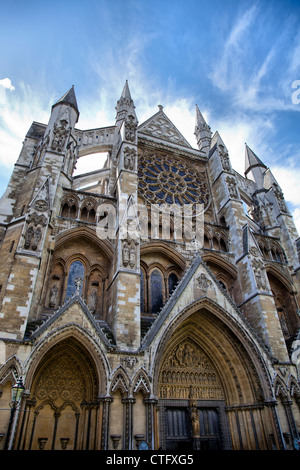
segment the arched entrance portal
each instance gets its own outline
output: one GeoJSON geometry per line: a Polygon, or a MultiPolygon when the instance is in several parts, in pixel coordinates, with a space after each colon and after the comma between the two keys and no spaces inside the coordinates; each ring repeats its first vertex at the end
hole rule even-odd
{"type": "Polygon", "coordinates": [[[255,351],[255,347],[245,332],[234,320],[224,316],[221,310],[214,312],[211,303],[203,301],[201,309],[196,305],[185,312],[169,328],[160,344],[156,358],[155,387],[159,401],[158,405],[159,423],[158,442],[162,449],[177,451],[184,449],[214,450],[219,449],[255,450],[272,448],[272,439],[276,431],[276,414],[270,398],[271,394],[263,366],[255,351]]]}
{"type": "Polygon", "coordinates": [[[91,357],[84,347],[75,338],[67,338],[54,346],[49,350],[39,365],[35,372],[31,388],[30,400],[27,400],[28,411],[25,415],[19,431],[19,448],[27,450],[36,450],[40,449],[49,450],[85,450],[99,448],[100,431],[97,427],[99,422],[99,404],[97,400],[99,386],[95,366],[91,357]]]}
{"type": "Polygon", "coordinates": [[[226,426],[225,407],[225,397],[223,387],[217,372],[213,364],[205,353],[193,339],[186,337],[177,343],[166,356],[160,371],[158,396],[163,407],[163,425],[165,437],[165,450],[178,451],[188,448],[200,450],[220,450],[224,445],[224,440],[221,434],[221,423],[226,426]]]}

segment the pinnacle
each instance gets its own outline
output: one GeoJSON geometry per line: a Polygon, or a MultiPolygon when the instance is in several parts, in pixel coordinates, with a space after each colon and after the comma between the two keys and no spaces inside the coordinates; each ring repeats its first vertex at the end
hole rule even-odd
{"type": "Polygon", "coordinates": [[[196,103],[196,125],[203,124],[201,125],[206,124],[206,122],[202,114],[199,109],[198,105],[196,103]]]}
{"type": "Polygon", "coordinates": [[[126,80],[122,93],[121,97],[123,98],[127,98],[131,100],[132,99],[131,96],[128,83],[128,80],[126,80]]]}
{"type": "Polygon", "coordinates": [[[257,156],[250,148],[245,142],[245,175],[254,167],[261,167],[265,169],[267,168],[266,166],[257,156]]]}
{"type": "Polygon", "coordinates": [[[70,105],[78,112],[79,112],[74,88],[74,85],[72,85],[72,87],[56,102],[54,106],[58,105],[59,104],[66,104],[70,105]]]}

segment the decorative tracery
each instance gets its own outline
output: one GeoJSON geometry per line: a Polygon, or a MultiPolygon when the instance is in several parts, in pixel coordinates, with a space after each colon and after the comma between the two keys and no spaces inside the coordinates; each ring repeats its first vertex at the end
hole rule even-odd
{"type": "Polygon", "coordinates": [[[189,164],[172,156],[164,155],[142,155],[139,159],[139,193],[149,202],[155,204],[176,204],[180,205],[189,204],[203,204],[206,208],[208,204],[208,187],[205,172],[199,172],[189,164]]]}

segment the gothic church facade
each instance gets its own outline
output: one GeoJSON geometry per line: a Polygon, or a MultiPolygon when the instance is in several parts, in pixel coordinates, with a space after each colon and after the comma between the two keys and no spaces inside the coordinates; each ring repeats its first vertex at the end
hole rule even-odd
{"type": "Polygon", "coordinates": [[[7,188],[0,202],[0,447],[18,450],[106,450],[137,449],[142,441],[151,449],[243,450],[292,449],[298,446],[300,424],[299,339],[299,236],[281,190],[271,171],[246,144],[245,151],[245,175],[241,175],[232,168],[227,148],[218,132],[213,133],[196,106],[195,149],[191,146],[166,115],[162,106],[147,122],[139,124],[127,81],[116,107],[116,124],[102,128],[83,130],[77,127],[79,111],[73,86],[52,108],[48,124],[33,122],[27,134],[7,188]],[[191,208],[190,233],[180,232],[174,213],[168,228],[158,208],[170,206],[191,208]],[[74,175],[75,163],[89,154],[97,159],[100,152],[107,154],[105,165],[91,172],[74,175]],[[25,387],[22,399],[11,420],[11,387],[21,377],[25,387]],[[139,219],[138,236],[133,236],[127,225],[139,219]],[[201,207],[201,225],[195,229],[196,211],[201,207]]]}

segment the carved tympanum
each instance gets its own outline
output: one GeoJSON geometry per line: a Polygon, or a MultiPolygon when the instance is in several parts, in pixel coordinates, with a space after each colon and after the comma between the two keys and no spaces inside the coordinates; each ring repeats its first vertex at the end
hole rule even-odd
{"type": "Polygon", "coordinates": [[[193,395],[194,399],[223,399],[224,395],[221,383],[216,370],[212,363],[207,356],[196,343],[190,339],[186,339],[173,348],[170,353],[166,356],[161,369],[159,379],[159,398],[166,398],[189,399],[192,385],[193,395]]]}

